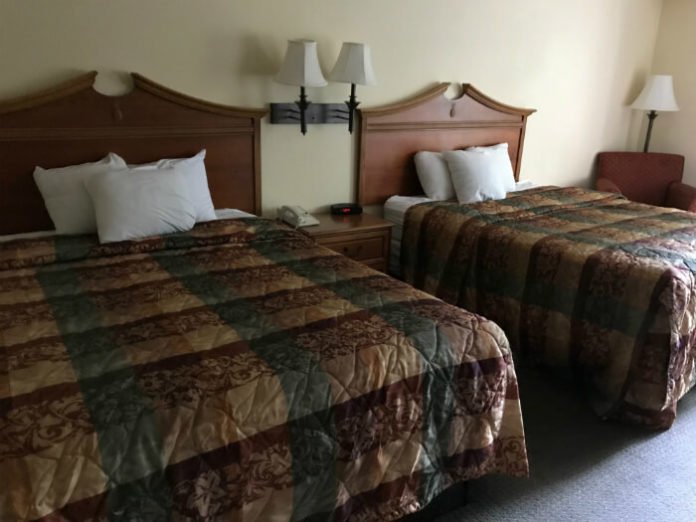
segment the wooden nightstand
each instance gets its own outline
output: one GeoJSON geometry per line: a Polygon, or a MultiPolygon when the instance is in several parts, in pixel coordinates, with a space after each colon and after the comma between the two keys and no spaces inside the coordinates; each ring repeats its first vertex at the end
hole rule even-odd
{"type": "Polygon", "coordinates": [[[355,260],[361,261],[371,267],[386,272],[389,262],[389,254],[392,223],[378,217],[368,214],[341,216],[336,216],[329,214],[314,215],[321,224],[300,229],[305,234],[313,238],[320,244],[355,260]]]}

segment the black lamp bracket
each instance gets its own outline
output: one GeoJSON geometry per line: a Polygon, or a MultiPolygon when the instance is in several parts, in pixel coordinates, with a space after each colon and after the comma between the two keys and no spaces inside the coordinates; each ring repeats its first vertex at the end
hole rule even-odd
{"type": "Polygon", "coordinates": [[[360,104],[356,98],[356,84],[351,84],[350,98],[343,103],[312,103],[307,100],[304,87],[301,87],[300,99],[294,103],[270,103],[270,124],[295,124],[300,121],[302,135],[306,134],[306,127],[307,123],[318,124],[332,124],[348,122],[348,130],[352,134],[354,126],[355,111],[360,104]]]}
{"type": "MultiPolygon", "coordinates": [[[[349,119],[348,111],[346,108],[346,103],[325,103],[307,102],[307,107],[305,113],[305,120],[307,124],[345,124],[349,119]]],[[[301,120],[300,101],[293,103],[270,103],[270,123],[275,124],[296,124],[301,120]]]]}
{"type": "Polygon", "coordinates": [[[351,91],[349,99],[345,103],[348,109],[348,130],[352,135],[354,124],[354,115],[356,110],[360,103],[357,101],[355,91],[356,93],[356,85],[353,83],[351,83],[351,91]]]}

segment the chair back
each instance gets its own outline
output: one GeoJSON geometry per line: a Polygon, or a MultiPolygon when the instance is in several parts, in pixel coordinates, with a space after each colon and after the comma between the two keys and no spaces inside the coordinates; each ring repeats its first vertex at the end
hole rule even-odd
{"type": "Polygon", "coordinates": [[[597,177],[607,178],[618,186],[624,196],[631,200],[658,206],[665,205],[668,185],[675,181],[681,181],[684,167],[684,156],[675,154],[659,153],[627,152],[604,152],[597,155],[597,177]]]}

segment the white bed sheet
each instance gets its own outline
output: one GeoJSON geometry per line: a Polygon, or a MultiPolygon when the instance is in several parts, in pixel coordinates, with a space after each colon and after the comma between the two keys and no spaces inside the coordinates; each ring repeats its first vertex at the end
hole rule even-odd
{"type": "MultiPolygon", "coordinates": [[[[23,239],[30,239],[46,237],[50,237],[56,235],[55,230],[51,230],[47,231],[39,231],[35,232],[5,235],[0,235],[0,242],[23,239]]],[[[230,219],[246,217],[254,217],[254,215],[241,210],[225,208],[226,209],[216,209],[215,211],[216,219],[230,219]]]]}
{"type": "Polygon", "coordinates": [[[384,209],[384,219],[393,223],[390,248],[389,272],[394,275],[400,276],[400,261],[401,241],[403,233],[403,224],[407,210],[414,205],[426,202],[435,201],[424,196],[411,197],[403,196],[392,196],[385,202],[384,209]]]}
{"type": "MultiPolygon", "coordinates": [[[[389,269],[390,273],[397,276],[401,276],[400,267],[401,241],[403,233],[403,226],[406,212],[411,207],[417,204],[433,201],[435,201],[424,196],[415,196],[411,197],[403,196],[392,196],[385,202],[384,209],[384,219],[393,223],[391,239],[390,252],[389,269]]],[[[527,179],[516,183],[514,192],[533,188],[537,185],[527,179]]]]}
{"type": "Polygon", "coordinates": [[[55,229],[48,231],[40,231],[28,233],[13,234],[7,235],[0,235],[0,242],[5,242],[14,240],[25,239],[30,239],[46,237],[50,237],[56,235],[55,229]]]}
{"type": "Polygon", "coordinates": [[[215,209],[216,219],[229,219],[247,217],[255,217],[255,215],[247,212],[236,209],[223,208],[225,209],[215,209]]]}

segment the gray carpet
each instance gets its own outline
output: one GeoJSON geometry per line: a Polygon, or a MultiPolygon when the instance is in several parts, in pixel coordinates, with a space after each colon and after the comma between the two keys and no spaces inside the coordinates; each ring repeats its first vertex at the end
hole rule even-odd
{"type": "Polygon", "coordinates": [[[696,521],[696,389],[687,395],[678,405],[678,416],[671,429],[663,432],[648,432],[641,428],[600,421],[580,398],[576,389],[545,379],[544,374],[524,369],[518,369],[531,473],[530,479],[514,479],[502,476],[491,476],[473,481],[469,484],[468,505],[438,518],[436,522],[483,521],[553,521],[566,520],[589,521],[696,521]]]}

